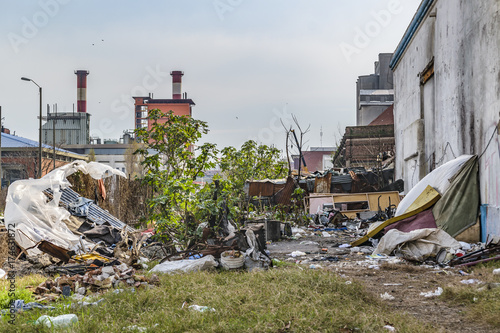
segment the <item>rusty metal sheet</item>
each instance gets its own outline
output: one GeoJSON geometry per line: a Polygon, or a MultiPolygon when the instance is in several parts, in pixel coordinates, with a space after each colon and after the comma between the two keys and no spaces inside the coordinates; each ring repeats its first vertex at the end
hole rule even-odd
{"type": "Polygon", "coordinates": [[[43,252],[57,258],[66,263],[69,261],[70,257],[67,250],[63,248],[51,243],[44,240],[43,240],[38,244],[37,248],[43,252]]]}
{"type": "Polygon", "coordinates": [[[332,175],[331,173],[327,173],[324,177],[317,177],[315,180],[314,189],[314,193],[330,193],[331,185],[331,181],[332,175]]]}
{"type": "Polygon", "coordinates": [[[280,204],[286,206],[290,206],[291,204],[291,196],[295,189],[295,185],[294,181],[292,177],[288,177],[285,186],[280,190],[274,196],[276,204],[280,204]]]}
{"type": "Polygon", "coordinates": [[[248,195],[251,197],[255,196],[264,197],[270,197],[280,190],[285,187],[285,184],[275,184],[272,182],[249,182],[249,190],[248,195]]]}

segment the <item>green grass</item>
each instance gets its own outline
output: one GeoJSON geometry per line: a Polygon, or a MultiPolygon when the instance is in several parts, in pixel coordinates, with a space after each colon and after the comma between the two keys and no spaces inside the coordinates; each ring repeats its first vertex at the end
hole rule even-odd
{"type": "Polygon", "coordinates": [[[35,286],[35,287],[48,278],[37,274],[27,276],[21,277],[15,277],[15,292],[12,294],[10,291],[10,280],[0,280],[0,309],[5,309],[9,308],[11,302],[19,299],[23,300],[27,303],[35,301],[34,295],[33,294],[34,288],[31,290],[26,289],[26,287],[35,286]]]}
{"type": "Polygon", "coordinates": [[[294,268],[282,268],[261,272],[250,273],[242,272],[200,272],[181,275],[161,275],[161,286],[150,290],[139,290],[135,293],[127,292],[118,294],[108,293],[102,296],[107,300],[96,307],[74,310],[61,308],[52,311],[36,310],[18,314],[14,325],[0,321],[0,332],[50,332],[51,330],[36,326],[32,323],[41,315],[46,314],[53,316],[74,312],[79,318],[79,324],[69,331],[74,332],[122,332],[127,326],[135,325],[148,328],[148,332],[338,332],[347,332],[351,330],[358,332],[388,332],[383,327],[388,321],[400,332],[421,332],[431,330],[411,316],[392,312],[376,298],[369,295],[358,283],[346,284],[344,280],[329,272],[294,268]],[[194,304],[215,308],[216,312],[199,313],[186,308],[194,304]],[[291,328],[283,330],[289,322],[291,328]]]}
{"type": "MultiPolygon", "coordinates": [[[[441,298],[450,303],[456,305],[461,305],[466,307],[466,315],[469,320],[476,321],[485,322],[495,327],[500,327],[500,286],[492,289],[487,287],[472,285],[474,286],[458,284],[457,285],[445,287],[441,298]]],[[[474,278],[491,285],[495,283],[500,283],[500,276],[491,274],[494,268],[499,268],[499,262],[478,266],[473,269],[473,275],[469,276],[464,276],[464,279],[474,278]]]]}

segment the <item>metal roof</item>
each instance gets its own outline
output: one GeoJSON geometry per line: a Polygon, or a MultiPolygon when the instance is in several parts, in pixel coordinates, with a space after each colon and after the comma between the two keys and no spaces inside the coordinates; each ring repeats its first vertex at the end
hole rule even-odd
{"type": "MultiPolygon", "coordinates": [[[[39,142],[22,137],[12,135],[4,133],[1,133],[1,148],[39,148],[39,142]]],[[[73,152],[55,147],[57,151],[67,153],[79,155],[73,152]]],[[[53,149],[53,146],[45,144],[42,144],[42,148],[53,149]]]]}

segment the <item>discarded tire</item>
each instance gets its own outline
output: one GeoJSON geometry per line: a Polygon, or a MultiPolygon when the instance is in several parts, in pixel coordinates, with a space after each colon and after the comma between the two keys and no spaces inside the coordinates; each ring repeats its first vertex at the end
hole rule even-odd
{"type": "Polygon", "coordinates": [[[226,251],[221,254],[221,264],[224,269],[235,269],[240,268],[244,265],[245,259],[243,254],[239,251],[226,251]]]}

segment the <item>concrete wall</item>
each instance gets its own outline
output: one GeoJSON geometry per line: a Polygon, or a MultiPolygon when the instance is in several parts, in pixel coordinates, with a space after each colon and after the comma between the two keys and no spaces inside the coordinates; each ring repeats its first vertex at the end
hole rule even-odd
{"type": "MultiPolygon", "coordinates": [[[[374,74],[365,75],[359,76],[356,85],[356,98],[357,102],[356,107],[356,126],[366,126],[377,117],[389,106],[393,104],[391,98],[391,102],[380,105],[373,100],[371,105],[365,101],[361,91],[366,90],[393,90],[393,74],[389,66],[389,64],[393,53],[380,53],[374,67],[374,74]]],[[[375,99],[377,96],[373,96],[375,99]]]]}
{"type": "Polygon", "coordinates": [[[500,1],[494,0],[475,1],[465,0],[436,0],[419,27],[399,61],[394,68],[395,102],[394,106],[396,146],[396,178],[404,178],[406,193],[424,176],[436,167],[462,154],[484,154],[480,160],[481,204],[488,205],[486,223],[487,233],[500,235],[500,151],[499,136],[496,129],[500,116],[500,1]],[[434,75],[422,85],[420,75],[433,61],[434,75]]]}

